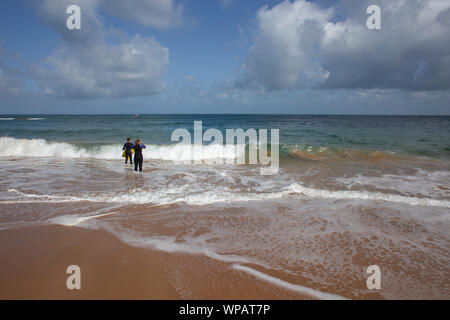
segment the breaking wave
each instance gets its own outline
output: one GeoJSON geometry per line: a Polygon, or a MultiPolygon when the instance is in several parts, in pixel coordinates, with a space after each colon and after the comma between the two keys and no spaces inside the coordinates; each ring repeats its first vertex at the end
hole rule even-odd
{"type": "MultiPolygon", "coordinates": [[[[8,137],[0,137],[0,157],[39,158],[50,157],[64,159],[88,159],[90,158],[108,160],[114,160],[121,159],[122,149],[122,144],[109,144],[90,146],[80,146],[73,144],[62,142],[52,142],[42,139],[19,139],[8,137]]],[[[218,155],[222,154],[222,159],[232,159],[236,158],[239,151],[233,150],[228,150],[218,145],[214,145],[203,146],[203,150],[201,155],[194,153],[195,150],[189,145],[174,144],[172,145],[147,145],[147,149],[144,149],[144,156],[148,159],[155,159],[173,161],[206,160],[218,159],[218,155]]]]}
{"type": "Polygon", "coordinates": [[[24,120],[31,121],[44,120],[47,118],[31,118],[25,117],[21,118],[7,117],[2,117],[4,118],[0,118],[0,121],[17,120],[24,120]]]}
{"type": "MultiPolygon", "coordinates": [[[[95,145],[58,142],[52,142],[42,139],[18,139],[10,137],[0,137],[0,157],[18,157],[22,158],[43,157],[48,157],[65,159],[86,159],[90,158],[108,160],[116,160],[121,158],[122,150],[122,144],[99,144],[95,145]]],[[[324,146],[290,145],[280,144],[280,157],[293,158],[300,160],[317,161],[337,160],[360,161],[381,161],[400,157],[392,153],[373,150],[345,149],[324,146]]],[[[156,159],[170,161],[212,160],[220,158],[225,160],[230,159],[235,159],[243,153],[249,154],[249,147],[247,144],[245,148],[225,148],[221,145],[213,144],[203,146],[203,150],[200,155],[191,145],[173,144],[165,145],[147,145],[147,149],[144,150],[144,156],[148,159],[156,159]]],[[[269,143],[268,147],[269,153],[271,148],[269,143]]]]}

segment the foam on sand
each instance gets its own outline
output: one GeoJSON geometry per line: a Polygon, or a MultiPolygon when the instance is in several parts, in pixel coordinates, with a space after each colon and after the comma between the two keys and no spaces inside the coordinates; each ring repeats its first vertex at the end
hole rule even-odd
{"type": "Polygon", "coordinates": [[[77,226],[89,220],[108,216],[116,214],[116,212],[111,212],[109,213],[88,216],[69,215],[56,217],[49,220],[52,224],[67,226],[77,226]]]}
{"type": "Polygon", "coordinates": [[[278,192],[245,192],[233,191],[223,187],[201,192],[190,193],[189,188],[185,186],[164,188],[160,190],[136,190],[127,194],[114,192],[101,194],[73,196],[57,195],[44,195],[24,193],[15,189],[8,190],[8,192],[15,193],[27,199],[22,199],[2,201],[0,203],[5,203],[62,202],[81,202],[120,203],[118,204],[129,203],[138,204],[169,205],[183,202],[189,205],[206,205],[218,203],[231,203],[274,200],[281,199],[288,196],[302,196],[310,198],[327,198],[345,200],[382,201],[417,206],[450,208],[450,201],[441,199],[411,197],[394,194],[362,191],[334,191],[330,190],[309,188],[294,183],[278,192]]]}
{"type": "Polygon", "coordinates": [[[326,293],[300,285],[292,284],[283,280],[276,278],[256,270],[248,267],[237,264],[233,264],[232,267],[235,270],[241,271],[251,275],[259,279],[276,285],[283,288],[300,293],[301,294],[305,294],[314,298],[322,300],[346,300],[346,298],[338,295],[326,293]]]}
{"type": "Polygon", "coordinates": [[[450,201],[446,200],[426,198],[411,197],[394,194],[390,194],[377,192],[357,191],[333,191],[309,188],[296,184],[292,184],[290,187],[292,191],[299,194],[303,194],[309,197],[330,198],[350,200],[354,199],[358,200],[381,201],[393,202],[415,206],[426,206],[437,207],[450,208],[450,201]]]}

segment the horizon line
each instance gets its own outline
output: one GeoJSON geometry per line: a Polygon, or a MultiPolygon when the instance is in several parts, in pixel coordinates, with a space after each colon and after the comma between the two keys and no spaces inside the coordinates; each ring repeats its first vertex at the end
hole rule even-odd
{"type": "Polygon", "coordinates": [[[216,115],[233,116],[250,116],[248,115],[257,116],[445,116],[443,117],[450,116],[450,112],[449,114],[369,114],[347,113],[341,113],[343,114],[335,113],[12,113],[8,114],[0,114],[0,117],[7,116],[44,116],[42,115],[51,116],[101,116],[99,115],[110,116],[118,115],[127,116],[146,116],[150,115],[165,116],[178,116],[182,115],[189,116],[195,115],[210,116],[216,115]]]}

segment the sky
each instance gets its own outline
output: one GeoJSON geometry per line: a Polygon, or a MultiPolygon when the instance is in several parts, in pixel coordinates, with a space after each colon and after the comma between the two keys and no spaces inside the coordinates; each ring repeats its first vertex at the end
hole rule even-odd
{"type": "Polygon", "coordinates": [[[6,0],[0,2],[0,114],[6,114],[171,113],[355,114],[429,114],[450,115],[450,0],[285,0],[25,0],[6,0]],[[66,25],[68,5],[79,5],[81,12],[81,30],[69,30],[66,25]],[[370,30],[365,22],[371,15],[366,12],[369,5],[378,5],[381,10],[381,30],[370,30]]]}

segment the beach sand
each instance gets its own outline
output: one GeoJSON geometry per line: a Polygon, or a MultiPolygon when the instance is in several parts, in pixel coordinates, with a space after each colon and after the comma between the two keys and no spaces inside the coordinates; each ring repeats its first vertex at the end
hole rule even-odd
{"type": "Polygon", "coordinates": [[[0,281],[1,285],[0,299],[310,299],[310,297],[277,287],[240,272],[231,269],[229,264],[214,260],[208,257],[173,253],[167,253],[128,246],[106,231],[56,226],[0,231],[0,281]],[[81,290],[67,290],[66,281],[70,275],[66,273],[66,267],[75,264],[81,268],[81,290]],[[212,288],[208,291],[198,289],[205,287],[212,288]]]}

